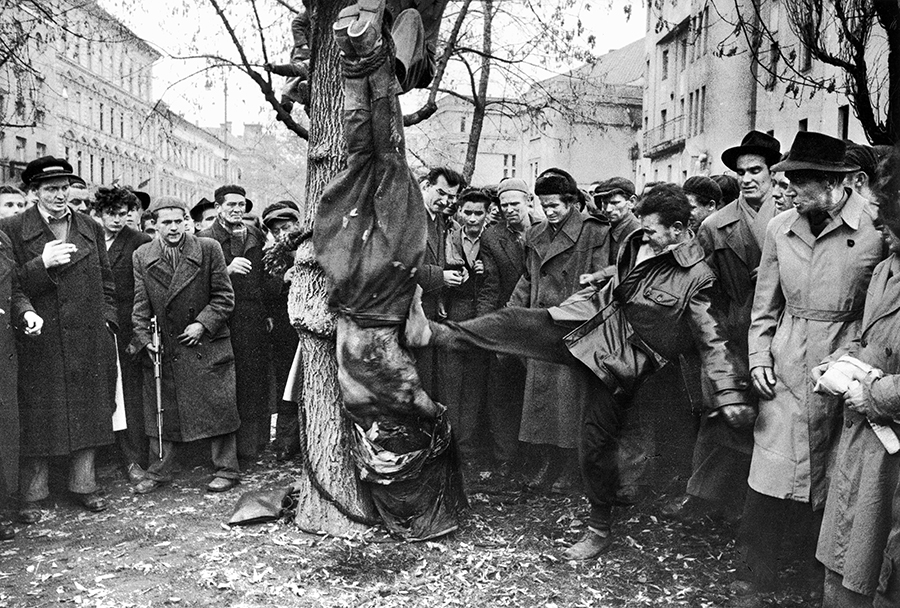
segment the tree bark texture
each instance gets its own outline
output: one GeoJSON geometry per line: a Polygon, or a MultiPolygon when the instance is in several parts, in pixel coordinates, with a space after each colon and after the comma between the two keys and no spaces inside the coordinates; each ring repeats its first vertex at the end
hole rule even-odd
{"type": "Polygon", "coordinates": [[[490,74],[492,47],[492,21],[494,16],[493,5],[493,0],[482,0],[483,22],[482,56],[480,77],[477,89],[473,90],[473,99],[474,105],[472,126],[467,147],[467,152],[463,170],[463,175],[467,183],[471,183],[471,178],[474,173],[486,110],[487,94],[490,74]]]}
{"type": "MultiPolygon", "coordinates": [[[[298,249],[289,301],[289,311],[292,323],[298,328],[303,362],[303,406],[306,411],[304,431],[308,440],[308,461],[323,487],[351,512],[370,519],[375,515],[368,492],[359,481],[352,455],[351,425],[343,415],[335,354],[335,318],[327,309],[327,279],[315,263],[311,242],[307,241],[298,249]]],[[[306,206],[302,210],[305,227],[311,228],[323,189],[342,168],[346,158],[342,125],[343,93],[341,86],[339,55],[331,34],[331,24],[344,3],[331,0],[315,0],[310,3],[311,29],[311,71],[310,128],[306,206]]],[[[305,473],[298,481],[299,503],[295,521],[302,529],[344,536],[363,530],[366,526],[348,518],[312,484],[305,473]]]]}

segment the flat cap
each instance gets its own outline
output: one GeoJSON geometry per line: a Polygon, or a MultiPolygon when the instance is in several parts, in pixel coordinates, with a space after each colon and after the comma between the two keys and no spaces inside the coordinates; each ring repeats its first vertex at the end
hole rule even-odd
{"type": "Polygon", "coordinates": [[[623,177],[612,177],[598,184],[594,192],[595,196],[605,197],[620,193],[626,197],[630,197],[635,195],[635,187],[632,181],[623,177]]]}
{"type": "Polygon", "coordinates": [[[530,190],[525,180],[517,177],[510,177],[502,180],[498,186],[497,195],[499,195],[505,192],[522,192],[526,194],[531,194],[530,190]]]}
{"type": "Polygon", "coordinates": [[[718,184],[711,178],[704,176],[692,176],[687,179],[682,186],[685,193],[694,195],[698,197],[700,201],[706,203],[710,201],[714,202],[717,207],[720,203],[722,198],[722,191],[718,184]]]}
{"type": "Polygon", "coordinates": [[[163,209],[174,208],[183,210],[188,215],[190,211],[187,205],[183,200],[170,196],[164,196],[158,198],[151,203],[149,210],[151,213],[155,213],[163,209]]]}
{"type": "Polygon", "coordinates": [[[61,177],[71,178],[76,177],[73,171],[71,164],[64,159],[56,158],[52,156],[44,156],[28,163],[22,174],[22,179],[25,184],[29,185],[50,179],[61,177]]]}

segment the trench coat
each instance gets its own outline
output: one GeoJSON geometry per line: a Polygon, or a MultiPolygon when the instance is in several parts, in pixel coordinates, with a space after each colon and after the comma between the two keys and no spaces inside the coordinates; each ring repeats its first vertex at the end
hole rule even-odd
{"type": "Polygon", "coordinates": [[[44,321],[41,335],[19,342],[19,399],[22,456],[41,457],[67,455],[75,451],[111,444],[114,440],[111,417],[114,410],[116,372],[114,339],[111,333],[116,327],[115,288],[108,260],[102,229],[94,219],[77,212],[71,212],[67,241],[78,248],[67,265],[46,269],[41,257],[45,245],[56,238],[34,205],[21,214],[0,221],[0,228],[11,240],[21,288],[44,321]]]}
{"type": "Polygon", "coordinates": [[[776,380],[774,400],[759,400],[759,413],[754,429],[754,445],[749,478],[749,486],[763,495],[810,503],[814,511],[823,508],[827,492],[829,460],[840,433],[841,405],[838,398],[813,393],[810,371],[836,350],[848,345],[859,333],[866,291],[874,268],[884,256],[880,233],[874,226],[875,213],[868,202],[847,188],[845,204],[817,238],[812,234],[808,220],[793,209],[779,214],[769,223],[759,269],[748,338],[750,369],[761,366],[773,367],[776,380]]]}
{"type": "MultiPolygon", "coordinates": [[[[234,356],[227,321],[234,308],[234,293],[221,248],[215,240],[185,234],[180,260],[175,271],[164,257],[163,245],[158,238],[134,252],[135,297],[132,318],[134,329],[130,352],[139,354],[151,341],[150,320],[154,316],[158,317],[163,350],[162,389],[164,440],[186,442],[235,432],[240,425],[236,403],[234,356]],[[190,348],[180,344],[176,338],[194,321],[202,323],[205,331],[199,344],[190,348]]],[[[147,436],[158,437],[155,383],[150,357],[142,353],[145,425],[147,436]]]]}
{"type": "Polygon", "coordinates": [[[30,303],[19,287],[11,243],[5,233],[0,232],[0,312],[0,365],[4,371],[0,375],[0,495],[8,495],[17,490],[19,455],[19,416],[17,392],[17,377],[18,363],[17,359],[15,330],[25,312],[34,310],[30,303]]]}
{"type": "MultiPolygon", "coordinates": [[[[269,417],[268,396],[268,377],[269,337],[266,330],[267,311],[263,300],[270,285],[265,279],[262,258],[265,238],[261,231],[252,226],[247,228],[246,236],[239,256],[247,258],[253,267],[247,275],[229,274],[234,291],[234,311],[228,322],[231,330],[231,342],[235,357],[237,401],[238,410],[242,423],[269,417]]],[[[226,267],[239,255],[232,249],[232,234],[217,219],[209,229],[200,232],[197,236],[213,238],[222,246],[226,267]]],[[[242,446],[239,438],[239,451],[242,446]]]]}
{"type": "MultiPolygon", "coordinates": [[[[843,586],[857,593],[872,597],[876,591],[883,555],[891,527],[892,499],[900,477],[900,454],[889,455],[863,416],[845,407],[844,414],[845,422],[837,448],[817,551],[817,559],[830,569],[842,575],[843,586]]],[[[894,255],[876,267],[867,293],[861,335],[848,350],[851,355],[889,375],[900,375],[900,257],[894,255]],[[886,276],[893,266],[893,277],[886,276]]],[[[888,422],[895,432],[900,432],[900,423],[888,422]]],[[[900,417],[900,410],[893,415],[900,417]]]]}
{"type": "MultiPolygon", "coordinates": [[[[728,339],[736,367],[749,383],[748,352],[747,340],[757,272],[762,253],[763,242],[759,242],[738,206],[746,203],[739,197],[705,219],[698,230],[697,239],[704,249],[706,262],[716,275],[720,298],[717,309],[722,328],[728,339]]],[[[710,416],[715,410],[711,405],[710,390],[704,376],[698,381],[703,390],[704,414],[699,427],[693,457],[692,475],[688,483],[688,492],[692,495],[711,500],[722,500],[732,497],[734,505],[743,504],[742,496],[745,484],[734,484],[738,476],[745,483],[748,474],[753,444],[753,428],[737,429],[730,427],[721,416],[710,416]]],[[[755,220],[765,227],[775,214],[774,203],[769,197],[760,207],[755,220]]],[[[748,405],[757,406],[756,394],[750,394],[748,405]]]]}
{"type": "MultiPolygon", "coordinates": [[[[594,272],[606,266],[609,258],[610,228],[608,223],[572,210],[554,236],[546,220],[534,225],[526,233],[526,268],[510,299],[510,305],[532,308],[548,308],[560,303],[580,289],[579,280],[580,275],[594,272]]],[[[526,363],[526,380],[519,440],[534,444],[548,444],[567,449],[576,448],[583,404],[594,398],[591,389],[590,377],[585,375],[582,369],[530,359],[526,363]]]]}

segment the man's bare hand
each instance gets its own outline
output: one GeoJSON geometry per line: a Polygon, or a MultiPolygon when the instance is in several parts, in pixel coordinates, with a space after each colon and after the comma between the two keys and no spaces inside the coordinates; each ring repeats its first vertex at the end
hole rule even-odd
{"type": "Polygon", "coordinates": [[[187,326],[182,334],[177,337],[180,343],[190,347],[194,346],[198,344],[205,330],[204,326],[198,322],[194,322],[187,326]]]}
{"type": "Polygon", "coordinates": [[[774,388],[776,383],[776,378],[772,367],[762,366],[751,369],[751,379],[753,387],[760,397],[766,400],[770,400],[774,398],[775,394],[774,388]]]}
{"type": "Polygon", "coordinates": [[[733,428],[740,429],[752,426],[757,416],[756,409],[751,406],[745,405],[729,405],[723,407],[718,410],[723,417],[726,423],[733,428]]]}
{"type": "Polygon", "coordinates": [[[464,269],[462,270],[447,270],[443,271],[444,285],[447,287],[457,287],[463,284],[468,279],[468,272],[464,269]]]}
{"type": "Polygon", "coordinates": [[[50,268],[67,264],[71,261],[71,255],[77,251],[76,245],[58,240],[53,240],[46,244],[42,253],[42,260],[45,268],[50,268]]]}
{"type": "Polygon", "coordinates": [[[473,265],[473,269],[475,273],[480,275],[484,273],[484,264],[482,260],[476,260],[474,264],[473,265]]]}
{"type": "Polygon", "coordinates": [[[245,275],[250,273],[252,269],[252,263],[247,258],[241,257],[235,257],[232,262],[228,265],[227,270],[229,274],[236,274],[245,275]]]}

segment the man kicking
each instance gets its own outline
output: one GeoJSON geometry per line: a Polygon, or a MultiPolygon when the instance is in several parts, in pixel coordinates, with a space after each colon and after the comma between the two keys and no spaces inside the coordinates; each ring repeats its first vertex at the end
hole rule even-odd
{"type": "Polygon", "coordinates": [[[654,188],[635,209],[642,227],[624,242],[615,277],[602,288],[589,287],[577,293],[558,306],[547,309],[506,308],[466,322],[440,324],[426,320],[418,302],[414,301],[405,332],[408,346],[459,350],[473,347],[573,366],[585,366],[599,378],[596,399],[585,407],[578,442],[581,473],[591,507],[587,534],[565,552],[565,559],[585,560],[597,557],[611,545],[612,508],[617,487],[616,448],[623,418],[640,383],[679,354],[698,355],[713,388],[715,405],[725,417],[753,419],[754,409],[748,406],[747,382],[735,367],[713,306],[718,297],[714,274],[704,261],[704,252],[688,229],[692,209],[681,187],[666,184],[654,188]]]}

